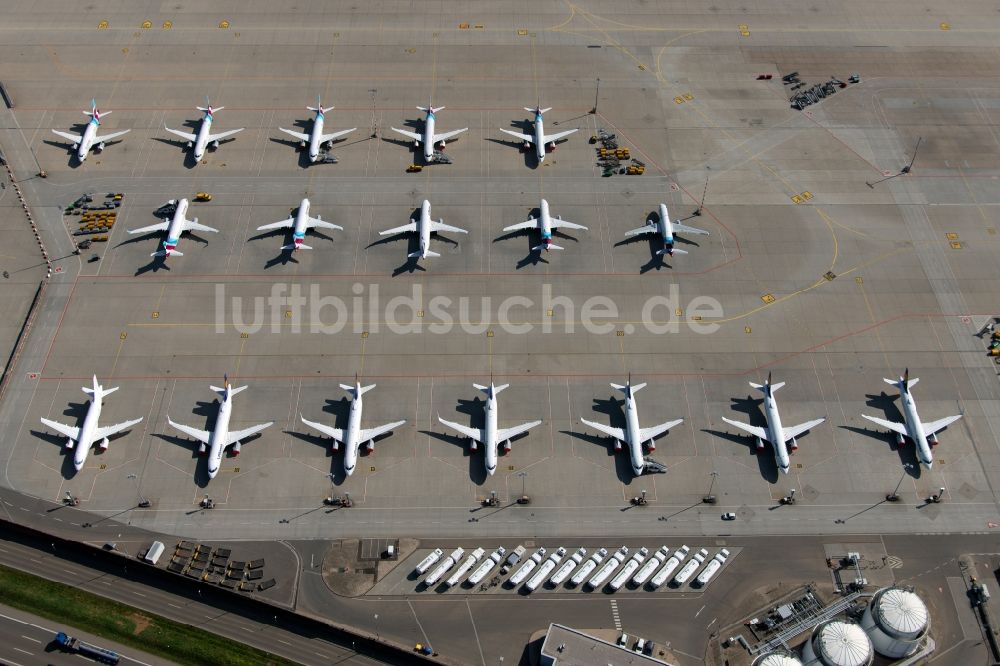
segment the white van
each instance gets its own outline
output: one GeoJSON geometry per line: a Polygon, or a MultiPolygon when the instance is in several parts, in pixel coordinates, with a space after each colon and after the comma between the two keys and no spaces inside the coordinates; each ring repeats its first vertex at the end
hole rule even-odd
{"type": "Polygon", "coordinates": [[[155,566],[165,549],[164,543],[158,541],[154,541],[148,550],[144,558],[146,562],[147,562],[155,566]]]}

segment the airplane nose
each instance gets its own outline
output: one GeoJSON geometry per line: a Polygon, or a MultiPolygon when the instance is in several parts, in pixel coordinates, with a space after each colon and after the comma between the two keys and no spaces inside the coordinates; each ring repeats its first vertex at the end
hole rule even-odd
{"type": "Polygon", "coordinates": [[[218,467],[214,468],[209,467],[208,472],[210,478],[215,478],[216,475],[218,471],[218,467]]]}
{"type": "Polygon", "coordinates": [[[491,467],[487,467],[488,474],[491,476],[495,473],[496,469],[495,465],[491,467]]]}
{"type": "Polygon", "coordinates": [[[351,467],[345,467],[345,471],[347,476],[351,476],[353,474],[355,467],[353,466],[349,466],[351,467]]]}
{"type": "Polygon", "coordinates": [[[782,466],[784,467],[780,467],[780,469],[784,474],[788,474],[789,472],[789,467],[787,466],[782,466]]]}
{"type": "Polygon", "coordinates": [[[80,471],[83,467],[84,465],[84,461],[78,461],[74,460],[74,467],[76,471],[80,471]]]}

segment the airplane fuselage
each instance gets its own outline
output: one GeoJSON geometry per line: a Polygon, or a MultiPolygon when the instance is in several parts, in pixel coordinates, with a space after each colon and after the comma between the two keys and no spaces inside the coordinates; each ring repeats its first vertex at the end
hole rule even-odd
{"type": "Polygon", "coordinates": [[[783,428],[775,399],[769,388],[764,398],[764,412],[767,424],[767,430],[774,452],[776,464],[783,473],[788,473],[790,465],[788,450],[785,441],[783,428]]]}
{"type": "Polygon", "coordinates": [[[549,206],[546,200],[542,199],[540,204],[539,227],[543,243],[547,246],[551,244],[552,240],[552,234],[551,219],[549,211],[549,206]]]}
{"type": "Polygon", "coordinates": [[[163,245],[165,254],[169,257],[179,242],[180,236],[185,231],[186,214],[189,204],[187,198],[183,198],[178,201],[176,210],[171,220],[163,245]]]}
{"type": "Polygon", "coordinates": [[[496,472],[498,456],[497,425],[498,421],[497,399],[494,393],[487,398],[485,409],[484,442],[483,441],[485,463],[487,473],[492,476],[496,472]]]}
{"type": "Polygon", "coordinates": [[[933,455],[922,423],[918,415],[915,402],[909,389],[903,384],[900,390],[905,427],[907,432],[917,449],[917,457],[929,470],[933,463],[933,455]]]}
{"type": "Polygon", "coordinates": [[[363,402],[360,391],[356,391],[356,396],[351,404],[348,421],[347,428],[345,432],[344,453],[344,465],[346,476],[352,475],[355,470],[360,447],[362,443],[359,439],[360,426],[363,410],[363,402]]]}
{"type": "Polygon", "coordinates": [[[434,139],[435,122],[436,120],[434,112],[428,109],[425,120],[423,139],[422,143],[423,147],[423,154],[425,162],[429,163],[433,161],[435,148],[433,139],[434,139]]]}
{"type": "Polygon", "coordinates": [[[199,129],[193,149],[193,153],[196,160],[199,161],[203,158],[208,144],[211,131],[211,127],[213,120],[213,114],[210,112],[205,112],[202,122],[199,129]]]}
{"type": "Polygon", "coordinates": [[[84,162],[93,146],[94,142],[100,123],[99,118],[93,116],[88,123],[82,135],[77,154],[78,160],[84,162]]]}
{"type": "Polygon", "coordinates": [[[295,246],[295,250],[298,250],[303,241],[308,228],[310,201],[305,197],[301,202],[296,215],[293,230],[293,242],[295,246]]]}
{"type": "Polygon", "coordinates": [[[322,138],[325,120],[325,116],[323,111],[318,109],[315,117],[309,144],[309,156],[312,163],[318,160],[320,149],[322,146],[322,138]]]}
{"type": "Polygon", "coordinates": [[[417,230],[419,237],[419,249],[421,254],[421,258],[426,258],[430,244],[431,222],[431,206],[428,200],[424,200],[421,207],[420,217],[417,222],[417,230]]]}
{"type": "Polygon", "coordinates": [[[546,147],[544,141],[544,127],[543,118],[541,113],[536,112],[534,123],[534,129],[535,139],[534,143],[537,161],[540,165],[544,161],[546,154],[546,147]]]}
{"type": "Polygon", "coordinates": [[[225,451],[226,445],[229,435],[229,427],[232,405],[232,396],[227,393],[220,405],[214,429],[209,438],[208,465],[208,473],[210,480],[218,474],[225,451]]]}
{"type": "Polygon", "coordinates": [[[626,426],[625,431],[632,470],[635,476],[641,476],[645,468],[641,437],[641,430],[639,424],[638,411],[634,396],[630,394],[626,396],[625,407],[626,426]]]}
{"type": "Polygon", "coordinates": [[[657,229],[663,241],[667,254],[672,255],[674,243],[674,235],[673,224],[670,218],[666,205],[661,203],[659,206],[659,218],[657,222],[657,229]]]}
{"type": "Polygon", "coordinates": [[[74,467],[77,471],[81,470],[84,465],[91,446],[94,444],[94,432],[97,428],[102,407],[101,398],[95,395],[92,399],[89,407],[79,431],[79,437],[74,446],[74,467]]]}

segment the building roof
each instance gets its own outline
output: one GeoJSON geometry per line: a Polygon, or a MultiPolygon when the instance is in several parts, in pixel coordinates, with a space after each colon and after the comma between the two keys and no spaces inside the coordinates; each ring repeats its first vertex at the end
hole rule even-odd
{"type": "MultiPolygon", "coordinates": [[[[670,664],[653,657],[641,654],[560,624],[551,623],[541,649],[541,663],[545,666],[649,666],[670,664]]],[[[629,649],[633,645],[637,637],[629,637],[629,649]]]]}

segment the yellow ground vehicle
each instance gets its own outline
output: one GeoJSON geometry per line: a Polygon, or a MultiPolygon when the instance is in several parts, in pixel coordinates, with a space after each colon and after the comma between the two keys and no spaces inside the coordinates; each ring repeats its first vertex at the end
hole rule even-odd
{"type": "Polygon", "coordinates": [[[212,194],[204,192],[197,192],[194,198],[194,201],[199,202],[210,202],[213,198],[212,194]]]}

